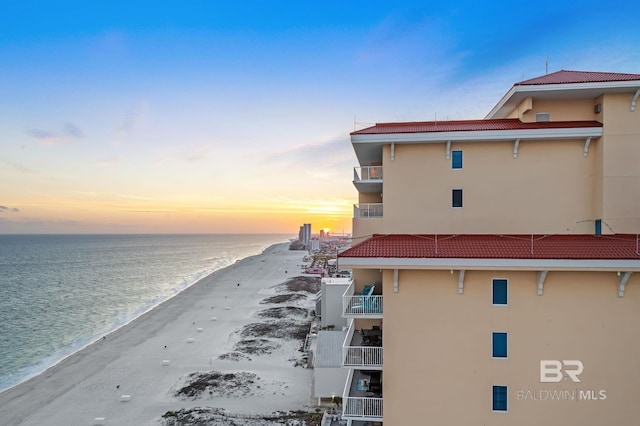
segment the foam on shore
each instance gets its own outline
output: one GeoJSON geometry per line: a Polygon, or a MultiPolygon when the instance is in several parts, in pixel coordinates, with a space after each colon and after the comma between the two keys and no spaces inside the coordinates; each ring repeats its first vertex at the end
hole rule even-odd
{"type": "Polygon", "coordinates": [[[99,341],[84,348],[38,376],[0,394],[0,417],[5,425],[59,425],[92,424],[99,419],[104,425],[155,425],[165,412],[199,406],[222,407],[232,412],[249,413],[270,413],[276,410],[302,409],[309,401],[312,371],[292,366],[291,358],[296,356],[297,344],[285,345],[279,350],[246,360],[219,359],[220,355],[231,353],[239,339],[237,330],[256,321],[254,314],[265,306],[259,302],[277,292],[273,287],[291,277],[305,253],[298,251],[288,251],[288,244],[278,244],[267,249],[262,254],[244,259],[224,269],[217,271],[99,341]],[[247,394],[186,399],[177,398],[171,391],[192,372],[212,371],[244,371],[256,374],[261,380],[260,391],[247,394]]]}

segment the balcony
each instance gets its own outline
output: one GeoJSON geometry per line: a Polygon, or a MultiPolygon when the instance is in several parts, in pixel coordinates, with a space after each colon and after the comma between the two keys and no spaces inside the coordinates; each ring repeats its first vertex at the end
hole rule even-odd
{"type": "Polygon", "coordinates": [[[365,287],[358,294],[354,294],[355,283],[352,281],[345,291],[342,297],[343,303],[343,317],[348,318],[365,318],[378,319],[383,318],[383,296],[373,294],[376,287],[375,282],[365,287]]]}
{"type": "Polygon", "coordinates": [[[383,175],[383,166],[364,166],[362,167],[354,167],[354,177],[353,182],[357,189],[361,193],[382,193],[383,175]]]}
{"type": "Polygon", "coordinates": [[[379,218],[383,217],[383,203],[364,203],[362,204],[354,205],[354,218],[379,218]]]}
{"type": "Polygon", "coordinates": [[[383,422],[383,404],[381,379],[381,374],[366,375],[355,370],[350,370],[347,379],[343,394],[342,409],[342,418],[350,420],[371,421],[383,422]]]}
{"type": "Polygon", "coordinates": [[[382,332],[380,328],[373,327],[372,329],[355,330],[354,320],[351,320],[348,331],[343,344],[343,367],[350,368],[370,370],[382,370],[383,366],[382,332]]]}

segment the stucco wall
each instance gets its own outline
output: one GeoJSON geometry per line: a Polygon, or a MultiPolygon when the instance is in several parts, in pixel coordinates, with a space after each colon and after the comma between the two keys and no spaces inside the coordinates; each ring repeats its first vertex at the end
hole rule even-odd
{"type": "Polygon", "coordinates": [[[631,96],[627,94],[604,95],[603,104],[603,111],[604,127],[602,161],[602,219],[615,233],[635,233],[640,232],[640,108],[634,112],[630,111],[631,96]]]}
{"type": "MultiPolygon", "coordinates": [[[[384,221],[376,232],[383,233],[593,233],[595,214],[595,182],[596,156],[583,157],[583,141],[524,141],[520,143],[517,158],[513,158],[513,142],[479,143],[453,143],[451,150],[463,150],[463,170],[451,170],[451,161],[445,158],[445,144],[395,145],[395,161],[390,160],[387,146],[383,155],[385,172],[384,191],[384,221]],[[451,190],[457,188],[463,189],[463,208],[451,208],[451,190]]],[[[363,234],[362,228],[356,225],[357,235],[363,234]]]]}
{"type": "Polygon", "coordinates": [[[598,115],[594,113],[595,100],[589,99],[553,100],[542,100],[534,98],[531,109],[522,115],[521,120],[525,122],[536,122],[536,113],[550,113],[550,121],[594,120],[598,120],[598,115]]]}
{"type": "Polygon", "coordinates": [[[640,276],[631,276],[624,299],[617,296],[617,275],[612,272],[548,272],[543,296],[537,296],[536,272],[514,272],[466,271],[464,295],[457,294],[458,272],[442,271],[401,271],[399,277],[399,293],[392,293],[393,271],[384,271],[385,312],[384,325],[384,403],[385,421],[389,424],[405,424],[427,418],[432,424],[551,425],[571,424],[592,425],[620,425],[635,424],[640,416],[636,388],[640,380],[640,342],[637,335],[640,325],[640,276]],[[565,380],[560,383],[539,383],[539,362],[544,359],[579,360],[585,365],[581,384],[565,380]],[[574,390],[578,399],[580,391],[605,391],[607,400],[571,400],[549,401],[517,399],[517,391],[574,390]],[[507,278],[509,282],[509,306],[491,306],[491,278],[507,278]],[[508,332],[508,359],[491,359],[491,335],[493,331],[508,332]],[[491,406],[493,385],[508,385],[508,413],[494,413],[491,406]]]}

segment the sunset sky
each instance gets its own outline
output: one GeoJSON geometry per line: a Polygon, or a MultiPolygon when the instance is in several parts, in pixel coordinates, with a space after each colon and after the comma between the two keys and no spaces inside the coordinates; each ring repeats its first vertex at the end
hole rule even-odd
{"type": "Polygon", "coordinates": [[[351,181],[356,160],[349,142],[349,132],[376,122],[483,118],[515,82],[544,74],[547,59],[550,73],[561,69],[640,73],[640,1],[561,3],[502,2],[264,1],[94,2],[82,1],[3,2],[0,15],[0,233],[198,233],[241,232],[296,233],[302,222],[337,232],[350,232],[356,193],[351,181]]]}

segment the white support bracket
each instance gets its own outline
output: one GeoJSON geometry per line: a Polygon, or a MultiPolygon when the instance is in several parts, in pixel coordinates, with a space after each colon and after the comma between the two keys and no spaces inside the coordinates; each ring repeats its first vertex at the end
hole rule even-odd
{"type": "Polygon", "coordinates": [[[538,296],[542,296],[543,294],[544,282],[546,278],[548,271],[539,271],[537,275],[537,285],[538,283],[537,294],[538,296]]]}
{"type": "Polygon", "coordinates": [[[625,286],[629,279],[632,273],[631,271],[627,271],[622,274],[621,276],[619,272],[618,283],[618,297],[624,297],[625,290],[625,286]]]}
{"type": "Polygon", "coordinates": [[[631,104],[630,108],[631,112],[634,112],[636,108],[638,97],[639,99],[640,93],[640,89],[638,89],[632,97],[631,104]]]}
{"type": "Polygon", "coordinates": [[[461,270],[459,271],[458,286],[458,294],[461,295],[463,294],[464,290],[464,284],[465,270],[461,270]]]}
{"type": "Polygon", "coordinates": [[[592,138],[591,137],[587,137],[585,141],[585,142],[583,150],[583,154],[585,158],[588,156],[588,152],[590,143],[592,138]]]}
{"type": "Polygon", "coordinates": [[[451,154],[451,141],[447,141],[446,146],[446,160],[450,160],[451,154]]]}
{"type": "Polygon", "coordinates": [[[520,139],[516,139],[514,142],[514,145],[513,158],[516,159],[518,155],[518,151],[519,147],[520,139]]]}
{"type": "Polygon", "coordinates": [[[393,284],[393,291],[394,293],[398,293],[399,292],[398,269],[394,269],[393,284]]]}
{"type": "Polygon", "coordinates": [[[390,151],[391,149],[390,156],[391,161],[394,161],[395,157],[395,144],[393,141],[391,144],[390,151]]]}

